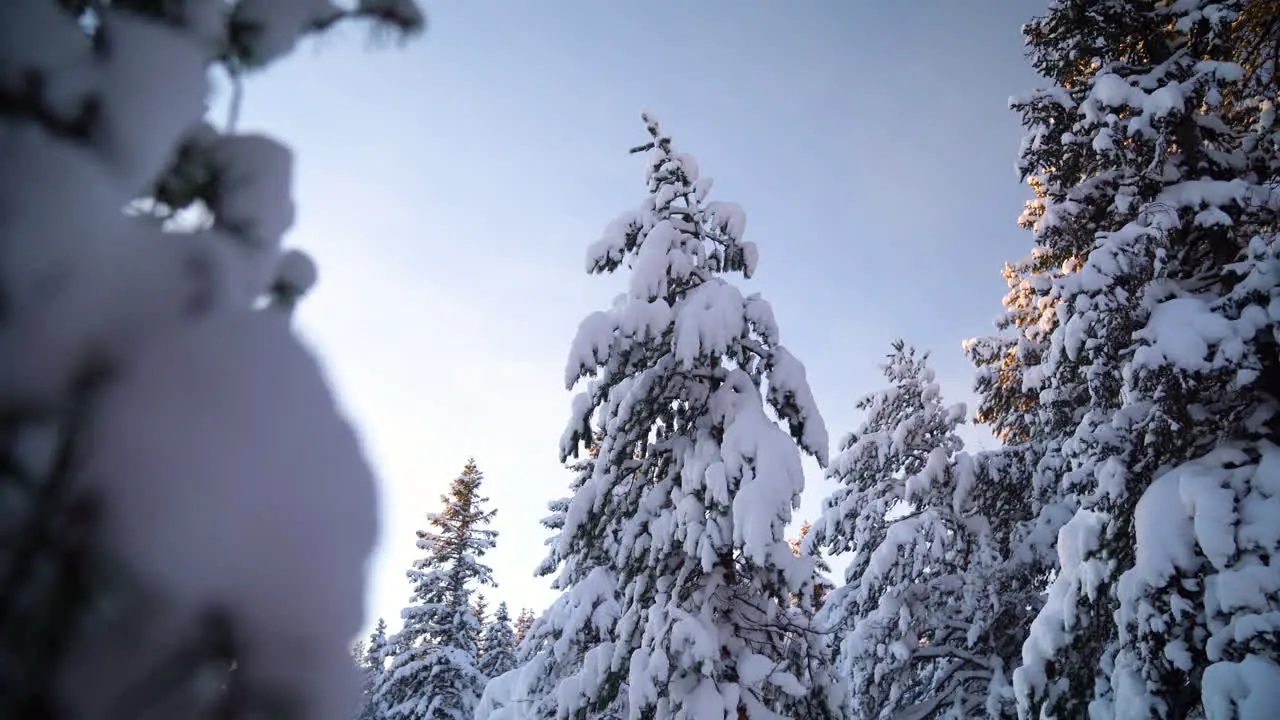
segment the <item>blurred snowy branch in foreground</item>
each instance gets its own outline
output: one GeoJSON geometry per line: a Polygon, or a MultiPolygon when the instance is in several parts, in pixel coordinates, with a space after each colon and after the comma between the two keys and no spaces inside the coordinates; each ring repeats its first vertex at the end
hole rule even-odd
{"type": "Polygon", "coordinates": [[[357,679],[346,650],[361,621],[363,563],[376,535],[373,480],[355,435],[338,410],[317,362],[289,329],[288,312],[317,279],[311,259],[280,244],[293,221],[291,151],[273,139],[218,130],[205,122],[209,70],[217,65],[235,77],[287,55],[301,37],[354,17],[408,37],[426,26],[414,0],[363,0],[344,8],[323,0],[161,0],[101,1],[11,0],[0,4],[0,264],[0,717],[240,717],[249,714],[343,719],[355,700],[357,679]],[[179,212],[204,218],[192,228],[177,228],[179,212]],[[324,562],[307,561],[321,545],[324,562]]]}

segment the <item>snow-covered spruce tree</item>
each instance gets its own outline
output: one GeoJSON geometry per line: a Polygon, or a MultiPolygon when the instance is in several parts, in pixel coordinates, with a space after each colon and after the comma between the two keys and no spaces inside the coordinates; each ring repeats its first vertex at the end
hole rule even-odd
{"type": "Polygon", "coordinates": [[[616,537],[565,536],[563,532],[571,503],[591,477],[603,435],[597,430],[586,453],[567,464],[573,473],[569,496],[549,502],[550,513],[541,523],[554,533],[546,540],[551,550],[536,570],[537,576],[555,575],[551,586],[563,593],[535,620],[531,620],[517,650],[518,667],[505,680],[490,682],[476,720],[499,720],[503,718],[567,718],[601,720],[620,720],[627,717],[625,673],[612,668],[614,628],[620,613],[618,575],[611,550],[617,543],[616,537]]]}
{"type": "Polygon", "coordinates": [[[1276,342],[1277,303],[1275,113],[1272,98],[1262,98],[1240,65],[1236,19],[1245,2],[1128,3],[1061,0],[1025,29],[1035,67],[1055,85],[1014,100],[1028,131],[1018,166],[1037,192],[1022,221],[1035,230],[1036,246],[1010,298],[1028,342],[986,349],[989,418],[1006,429],[1023,429],[1039,455],[1033,483],[1041,529],[1061,525],[1056,544],[1059,569],[1033,624],[1014,681],[1022,716],[1184,718],[1220,712],[1227,718],[1241,697],[1280,680],[1274,636],[1280,578],[1269,560],[1279,550],[1275,519],[1262,520],[1274,480],[1275,388],[1280,387],[1276,342]]]}
{"type": "Polygon", "coordinates": [[[395,701],[403,687],[397,685],[403,681],[403,676],[398,678],[393,670],[394,659],[405,654],[405,639],[400,632],[386,636],[383,648],[383,661],[380,673],[375,676],[371,692],[365,707],[369,709],[377,720],[384,720],[389,717],[387,703],[395,701]]]}
{"type": "Polygon", "coordinates": [[[475,618],[477,627],[479,631],[476,639],[480,655],[483,655],[483,647],[479,647],[479,639],[484,629],[489,624],[489,610],[488,601],[483,592],[476,592],[476,596],[474,601],[472,601],[472,611],[475,618]]]}
{"type": "Polygon", "coordinates": [[[807,539],[807,550],[826,549],[835,554],[852,553],[844,584],[833,591],[824,606],[819,621],[837,634],[839,668],[849,679],[854,717],[867,719],[945,717],[954,719],[1007,714],[1005,662],[995,650],[1016,651],[1017,644],[999,641],[1010,628],[992,626],[1002,603],[990,584],[1002,564],[990,532],[992,524],[970,501],[976,477],[974,464],[954,430],[966,419],[964,405],[944,405],[928,359],[898,340],[882,369],[891,386],[862,399],[857,406],[867,414],[860,427],[846,438],[827,472],[840,486],[824,503],[822,516],[807,539]]]}
{"type": "Polygon", "coordinates": [[[88,712],[143,717],[245,712],[283,704],[311,718],[345,717],[357,683],[346,649],[360,619],[362,565],[375,537],[372,483],[357,443],[336,409],[319,367],[279,318],[315,278],[306,256],[281,251],[281,239],[293,221],[290,152],[278,142],[203,123],[210,71],[262,69],[289,53],[299,38],[356,15],[411,32],[423,24],[413,1],[365,3],[346,11],[315,0],[226,0],[61,2],[0,2],[0,251],[0,575],[0,717],[54,717],[88,712]],[[185,232],[163,222],[167,214],[202,206],[204,223],[185,232]],[[201,694],[210,670],[229,667],[226,693],[201,694]],[[283,533],[279,514],[253,515],[252,507],[291,507],[283,533]],[[318,543],[325,548],[326,563],[311,562],[318,543]],[[142,196],[149,211],[125,213],[142,196]]]}
{"type": "Polygon", "coordinates": [[[382,687],[378,701],[389,720],[470,720],[487,680],[477,666],[479,627],[470,598],[475,586],[493,584],[491,569],[479,560],[495,544],[496,532],[487,528],[497,511],[483,509],[488,500],[479,494],[484,475],[471,459],[451,485],[449,493],[441,497],[443,511],[429,515],[430,531],[419,531],[417,545],[425,553],[407,574],[413,586],[412,604],[402,611],[404,625],[392,641],[394,649],[388,669],[389,679],[382,687]]]}
{"type": "Polygon", "coordinates": [[[358,639],[352,644],[351,651],[351,657],[358,665],[362,665],[366,654],[366,642],[362,639],[358,639]]]}
{"type": "Polygon", "coordinates": [[[356,716],[357,720],[381,720],[383,713],[377,701],[378,690],[385,681],[387,659],[390,647],[386,631],[386,621],[380,617],[367,642],[363,644],[363,652],[357,656],[359,666],[363,675],[362,702],[356,716]]]}
{"type": "Polygon", "coordinates": [[[517,646],[523,642],[527,636],[534,622],[536,617],[532,609],[527,607],[521,609],[514,622],[513,627],[517,646]]]}
{"type": "Polygon", "coordinates": [[[487,678],[497,677],[515,668],[517,664],[515,652],[517,642],[506,602],[501,602],[493,616],[485,625],[480,640],[481,657],[479,667],[482,674],[487,678]]]}
{"type": "Polygon", "coordinates": [[[561,448],[566,458],[594,445],[594,426],[604,430],[591,471],[567,508],[560,543],[562,563],[572,564],[589,546],[602,546],[622,593],[610,661],[579,687],[575,705],[611,706],[626,686],[627,718],[815,718],[840,712],[835,697],[787,660],[810,652],[787,652],[786,642],[806,643],[811,629],[799,626],[789,600],[813,581],[813,561],[793,555],[783,535],[803,487],[800,450],[825,463],[828,439],[799,362],[781,346],[770,306],[757,295],[744,296],[727,278],[733,274],[751,275],[757,262],[755,246],[742,240],[745,219],[738,205],[706,199],[710,186],[690,156],[676,153],[652,116],[644,118],[651,140],[634,151],[649,153],[648,196],[643,206],[614,222],[588,253],[588,271],[603,273],[630,268],[628,289],[609,310],[593,313],[582,322],[565,373],[568,386],[591,378],[577,399],[561,448]],[[766,406],[787,426],[781,430],[766,406]]]}

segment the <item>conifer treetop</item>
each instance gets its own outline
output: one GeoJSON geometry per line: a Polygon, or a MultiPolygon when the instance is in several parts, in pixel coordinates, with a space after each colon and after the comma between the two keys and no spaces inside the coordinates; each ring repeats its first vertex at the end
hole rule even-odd
{"type": "Polygon", "coordinates": [[[512,626],[507,603],[501,602],[490,620],[484,625],[480,643],[482,656],[478,667],[484,676],[491,679],[502,675],[516,667],[516,636],[512,626]]]}
{"type": "Polygon", "coordinates": [[[756,245],[741,239],[747,223],[744,210],[736,203],[708,199],[713,181],[701,175],[697,161],[689,154],[677,153],[650,113],[643,116],[650,141],[631,150],[649,153],[648,194],[642,207],[617,218],[587,251],[587,271],[593,273],[611,273],[625,266],[630,270],[628,290],[609,311],[594,312],[582,321],[566,366],[565,383],[570,390],[584,378],[593,377],[585,392],[574,399],[573,418],[560,445],[563,460],[593,446],[595,435],[589,418],[618,384],[651,364],[662,371],[695,375],[722,362],[731,364],[757,387],[767,378],[767,400],[803,450],[826,466],[829,439],[801,363],[780,344],[780,333],[770,304],[757,294],[745,296],[722,276],[735,273],[753,275],[758,262],[756,245]]]}
{"type": "Polygon", "coordinates": [[[390,677],[379,690],[378,703],[392,719],[442,718],[449,720],[470,720],[488,679],[478,667],[482,627],[470,597],[477,587],[494,584],[491,570],[480,558],[495,545],[496,531],[487,527],[497,511],[484,509],[488,499],[480,494],[483,476],[474,460],[469,460],[440,499],[443,510],[428,515],[430,530],[418,531],[417,545],[424,553],[407,573],[414,589],[410,605],[403,610],[404,628],[390,641],[396,650],[388,672],[390,677]]]}
{"type": "Polygon", "coordinates": [[[443,511],[428,514],[430,530],[418,532],[417,546],[426,552],[426,556],[418,561],[419,566],[444,566],[450,568],[445,574],[451,591],[456,594],[468,583],[496,586],[490,567],[478,562],[478,558],[494,547],[497,533],[487,527],[496,515],[497,509],[483,509],[490,499],[479,494],[484,475],[473,458],[468,460],[462,471],[451,483],[448,493],[440,495],[443,511]]]}

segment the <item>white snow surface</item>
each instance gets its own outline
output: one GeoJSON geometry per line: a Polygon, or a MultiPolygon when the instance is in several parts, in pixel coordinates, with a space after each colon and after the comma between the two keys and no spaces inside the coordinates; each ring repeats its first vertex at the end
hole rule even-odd
{"type": "Polygon", "coordinates": [[[1094,511],[1080,510],[1060,530],[1058,536],[1059,574],[1050,585],[1044,606],[1033,621],[1022,650],[1023,664],[1014,671],[1012,681],[1018,700],[1020,713],[1027,712],[1026,699],[1043,694],[1048,678],[1045,667],[1065,645],[1077,621],[1077,604],[1082,596],[1093,596],[1099,583],[1105,576],[1106,568],[1096,559],[1090,557],[1100,546],[1100,535],[1108,519],[1107,515],[1094,511]]]}
{"type": "Polygon", "coordinates": [[[789,547],[776,541],[783,533],[804,487],[803,469],[793,440],[766,416],[759,393],[745,372],[735,371],[713,402],[713,413],[723,416],[724,430],[720,451],[724,474],[736,480],[737,491],[732,500],[733,541],[746,556],[759,565],[783,567],[796,587],[807,578],[794,575],[807,569],[792,554],[789,547]]]}
{"type": "Polygon", "coordinates": [[[477,706],[476,720],[534,720],[548,714],[566,716],[580,710],[595,697],[610,667],[614,646],[609,640],[618,619],[617,578],[612,570],[600,567],[590,571],[577,583],[569,587],[535,622],[525,640],[526,646],[532,647],[519,667],[489,682],[477,706]]]}
{"type": "Polygon", "coordinates": [[[1134,566],[1121,575],[1117,588],[1121,609],[1117,615],[1123,642],[1140,643],[1145,635],[1159,636],[1164,633],[1163,617],[1152,609],[1157,598],[1185,611],[1192,609],[1178,592],[1178,578],[1202,577],[1205,591],[1202,609],[1209,619],[1206,653],[1211,661],[1223,661],[1228,653],[1260,652],[1256,641],[1280,632],[1280,571],[1270,560],[1280,549],[1280,529],[1274,519],[1280,507],[1280,448],[1264,441],[1255,446],[1224,446],[1166,473],[1154,481],[1138,503],[1136,517],[1137,554],[1134,566]],[[1258,454],[1257,462],[1251,461],[1248,449],[1258,454]]]}
{"type": "MultiPolygon", "coordinates": [[[[115,556],[128,558],[145,583],[164,592],[160,617],[189,621],[211,609],[231,612],[246,641],[239,663],[254,681],[286,687],[310,686],[316,692],[306,700],[307,717],[343,718],[357,687],[346,646],[362,622],[361,576],[377,530],[373,479],[355,436],[334,405],[319,366],[283,324],[262,313],[229,312],[186,326],[139,349],[128,369],[93,404],[88,427],[88,446],[78,486],[109,499],[102,543],[115,556]]],[[[123,664],[88,677],[74,672],[67,684],[80,690],[70,695],[92,708],[120,687],[118,673],[131,672],[158,658],[135,650],[123,664]]]]}
{"type": "Polygon", "coordinates": [[[338,15],[342,11],[328,0],[240,0],[235,9],[235,18],[258,28],[249,47],[249,55],[255,63],[267,63],[291,52],[297,40],[305,31],[338,15]]]}
{"type": "Polygon", "coordinates": [[[215,214],[216,225],[238,239],[236,245],[244,255],[246,293],[252,298],[269,284],[278,268],[281,238],[295,222],[295,209],[291,194],[293,160],[291,151],[279,142],[270,138],[254,135],[235,135],[218,138],[211,149],[212,161],[216,166],[221,187],[209,209],[215,214]]]}
{"type": "Polygon", "coordinates": [[[146,189],[149,183],[160,175],[171,158],[171,152],[183,135],[198,124],[204,115],[207,83],[205,72],[210,50],[195,37],[162,23],[126,13],[109,13],[102,26],[111,34],[113,51],[104,62],[94,60],[91,76],[97,90],[102,91],[107,101],[102,103],[103,116],[96,148],[112,169],[124,194],[120,204],[146,189]]]}
{"type": "Polygon", "coordinates": [[[523,667],[519,667],[491,679],[487,684],[475,711],[475,720],[526,720],[529,716],[521,711],[526,705],[515,701],[517,691],[522,680],[523,667]]]}
{"type": "Polygon", "coordinates": [[[1205,371],[1235,362],[1243,350],[1244,337],[1251,337],[1255,329],[1247,318],[1233,321],[1214,309],[1208,302],[1196,297],[1180,297],[1161,302],[1152,309],[1146,328],[1136,333],[1135,338],[1148,341],[1148,345],[1138,348],[1134,355],[1133,364],[1154,367],[1171,365],[1190,371],[1205,371]]]}
{"type": "Polygon", "coordinates": [[[673,349],[676,359],[686,368],[694,368],[702,357],[723,354],[743,336],[746,326],[744,311],[745,299],[736,287],[717,278],[691,289],[678,308],[675,320],[673,349]]]}
{"type": "Polygon", "coordinates": [[[305,294],[315,285],[318,279],[318,270],[314,261],[307,253],[297,250],[289,250],[282,255],[276,268],[274,285],[283,292],[295,297],[305,294]]]}
{"type": "Polygon", "coordinates": [[[1270,659],[1256,655],[1249,655],[1240,662],[1219,662],[1206,668],[1202,679],[1204,709],[1208,720],[1273,720],[1280,705],[1280,666],[1270,659]]]}

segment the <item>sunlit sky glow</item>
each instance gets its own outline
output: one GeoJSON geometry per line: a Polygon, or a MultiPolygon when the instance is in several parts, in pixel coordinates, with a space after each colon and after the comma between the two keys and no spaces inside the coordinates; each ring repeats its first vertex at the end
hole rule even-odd
{"type": "MultiPolygon", "coordinates": [[[[403,573],[417,553],[413,536],[469,455],[476,456],[498,515],[499,547],[487,557],[501,585],[488,597],[541,610],[554,595],[532,571],[544,554],[546,502],[565,493],[570,476],[558,463],[557,446],[570,406],[562,381],[568,345],[582,316],[608,304],[619,282],[584,274],[584,252],[609,220],[643,199],[644,162],[625,151],[644,138],[639,112],[652,109],[675,140],[716,181],[714,197],[741,203],[748,213],[747,237],[761,247],[760,271],[750,285],[772,301],[785,343],[803,362],[834,442],[854,427],[857,397],[880,386],[878,364],[897,335],[933,353],[944,393],[953,400],[969,400],[972,372],[959,349],[963,338],[990,332],[1004,292],[1000,264],[1023,256],[1031,240],[1014,222],[1028,194],[1012,170],[1020,131],[1006,98],[1039,83],[1023,57],[1019,25],[1043,10],[1043,2],[960,3],[779,2],[716,0],[615,3],[563,0],[552,3],[437,2],[426,5],[432,25],[426,37],[403,49],[375,49],[353,28],[313,44],[247,87],[242,127],[265,129],[296,147],[299,220],[288,241],[313,253],[321,264],[321,283],[300,312],[301,329],[319,351],[382,479],[382,540],[370,569],[369,617],[385,616],[394,628],[410,590],[403,573]]],[[[809,462],[810,487],[798,518],[812,517],[830,486],[809,462]]],[[[978,430],[966,436],[977,445],[993,443],[978,430]]]]}

